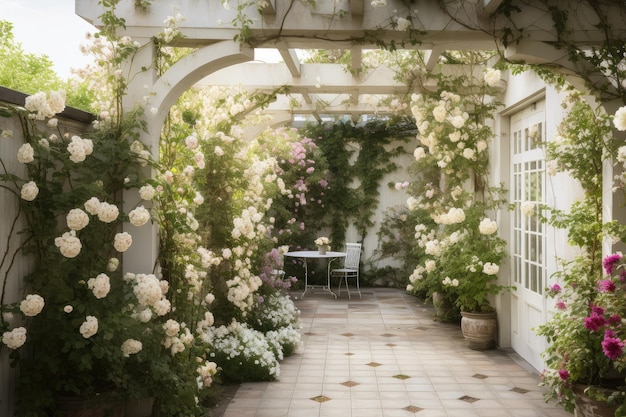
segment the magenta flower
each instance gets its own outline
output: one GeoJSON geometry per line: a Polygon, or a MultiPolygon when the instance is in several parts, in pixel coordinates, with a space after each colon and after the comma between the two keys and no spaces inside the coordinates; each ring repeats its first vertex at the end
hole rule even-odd
{"type": "Polygon", "coordinates": [[[557,294],[561,292],[562,289],[558,283],[554,283],[550,288],[550,290],[557,294]]]}
{"type": "Polygon", "coordinates": [[[611,325],[617,325],[621,323],[621,316],[617,314],[616,314],[609,316],[608,323],[611,325]]]}
{"type": "Polygon", "coordinates": [[[558,301],[556,304],[557,309],[564,310],[566,309],[566,304],[562,301],[558,301]]]}
{"type": "Polygon", "coordinates": [[[604,258],[602,263],[604,268],[607,275],[610,275],[613,271],[613,269],[616,263],[621,259],[622,255],[622,254],[618,253],[614,253],[616,254],[609,255],[604,258]]]}
{"type": "Polygon", "coordinates": [[[591,306],[592,314],[600,315],[604,315],[604,308],[598,306],[592,305],[591,306]]]}
{"type": "Polygon", "coordinates": [[[565,369],[559,369],[558,372],[560,378],[565,381],[566,380],[570,377],[570,372],[565,369]]]}
{"type": "Polygon", "coordinates": [[[611,293],[615,291],[616,287],[614,282],[610,279],[603,279],[605,280],[600,280],[597,285],[597,288],[599,292],[606,293],[611,293]]]}
{"type": "Polygon", "coordinates": [[[590,316],[585,318],[584,321],[584,327],[593,332],[598,330],[607,323],[603,315],[595,314],[597,313],[592,313],[590,316]]]}
{"type": "Polygon", "coordinates": [[[618,338],[613,330],[606,330],[605,333],[604,339],[601,344],[603,349],[604,354],[611,360],[615,360],[623,353],[624,343],[620,338],[618,338]]]}

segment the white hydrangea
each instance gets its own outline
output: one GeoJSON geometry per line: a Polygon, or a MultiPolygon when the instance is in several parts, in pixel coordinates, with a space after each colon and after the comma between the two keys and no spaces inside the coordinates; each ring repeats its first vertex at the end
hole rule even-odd
{"type": "Polygon", "coordinates": [[[141,342],[135,339],[128,339],[122,343],[121,348],[124,357],[128,357],[132,354],[135,354],[141,351],[143,347],[141,342]]]}
{"type": "Polygon", "coordinates": [[[106,274],[102,273],[95,278],[91,278],[87,281],[87,285],[89,289],[91,289],[93,293],[96,298],[101,299],[106,297],[110,291],[111,287],[110,282],[110,278],[106,274]]]}
{"type": "Polygon", "coordinates": [[[88,225],[89,221],[89,215],[79,208],[74,209],[70,210],[66,217],[66,222],[69,229],[77,231],[84,228],[88,225]]]}
{"type": "Polygon", "coordinates": [[[129,212],[129,219],[131,224],[135,226],[142,226],[147,223],[150,219],[150,213],[144,206],[140,206],[129,212]]]}
{"type": "Polygon", "coordinates": [[[82,248],[82,245],[80,241],[76,236],[76,232],[73,230],[69,232],[66,232],[60,237],[55,238],[55,244],[60,250],[61,254],[65,257],[69,258],[73,258],[77,256],[80,252],[82,248]]]}
{"type": "Polygon", "coordinates": [[[29,181],[22,186],[20,193],[21,198],[26,201],[34,201],[37,196],[39,192],[39,189],[37,185],[34,181],[29,181]]]}
{"type": "Polygon", "coordinates": [[[179,333],[180,329],[180,324],[176,321],[172,319],[168,319],[163,325],[163,329],[164,329],[166,335],[170,337],[176,336],[179,333]]]}
{"type": "Polygon", "coordinates": [[[23,345],[26,341],[26,336],[27,332],[26,328],[22,327],[18,327],[10,331],[4,332],[2,335],[2,342],[10,349],[17,349],[23,345]]]}
{"type": "Polygon", "coordinates": [[[88,315],[85,321],[81,325],[79,330],[82,336],[87,339],[96,334],[98,330],[98,319],[94,316],[88,315]]]}
{"type": "Polygon", "coordinates": [[[25,316],[30,316],[30,317],[38,315],[42,310],[45,304],[44,298],[39,295],[35,294],[29,294],[20,304],[20,309],[25,316]]]}
{"type": "Polygon", "coordinates": [[[33,147],[29,144],[25,143],[18,149],[17,158],[20,163],[27,164],[34,161],[34,151],[33,147]]]}
{"type": "Polygon", "coordinates": [[[152,274],[138,274],[136,277],[136,283],[133,288],[133,291],[138,300],[139,304],[146,306],[154,306],[162,297],[162,292],[159,280],[152,274]]]}
{"type": "Polygon", "coordinates": [[[485,218],[480,222],[479,227],[479,232],[484,235],[489,235],[494,234],[497,230],[497,222],[489,218],[485,218]]]}

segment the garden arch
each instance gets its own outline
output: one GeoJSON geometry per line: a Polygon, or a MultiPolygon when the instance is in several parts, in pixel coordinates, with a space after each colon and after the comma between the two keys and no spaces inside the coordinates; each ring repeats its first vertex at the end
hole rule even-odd
{"type": "MultiPolygon", "coordinates": [[[[589,48],[607,41],[605,28],[610,27],[617,40],[626,37],[622,6],[617,2],[607,2],[601,5],[568,0],[560,0],[539,5],[530,1],[508,2],[501,0],[461,1],[457,0],[430,0],[417,2],[394,0],[368,3],[363,0],[324,0],[312,3],[289,0],[249,1],[227,7],[229,2],[182,0],[175,3],[149,2],[143,6],[133,0],[120,0],[114,12],[126,22],[121,35],[127,35],[145,46],[133,60],[131,71],[137,73],[129,87],[127,103],[139,103],[148,94],[147,109],[156,109],[156,114],[146,111],[148,131],[144,139],[153,146],[169,108],[182,93],[196,82],[222,68],[229,67],[227,74],[242,77],[251,68],[236,70],[234,65],[253,59],[253,48],[277,48],[284,61],[284,65],[257,67],[254,71],[266,78],[265,85],[288,83],[301,96],[300,109],[287,109],[279,98],[273,106],[283,121],[298,112],[314,114],[320,120],[315,108],[321,80],[311,80],[310,74],[332,74],[331,79],[341,81],[324,85],[327,93],[348,95],[350,104],[332,112],[348,115],[354,120],[361,114],[386,110],[366,108],[358,99],[369,91],[387,94],[407,94],[386,73],[363,79],[360,74],[362,49],[378,47],[420,49],[426,53],[426,71],[436,68],[441,53],[447,49],[501,50],[506,58],[513,61],[549,65],[558,68],[573,85],[584,87],[585,83],[606,82],[604,74],[580,60],[574,61],[563,43],[564,38],[574,47],[589,48]],[[162,29],[163,23],[168,17],[178,14],[184,18],[179,27],[182,37],[175,40],[175,46],[199,48],[179,62],[159,78],[151,65],[154,59],[153,40],[162,29]],[[352,74],[347,74],[335,64],[325,64],[315,69],[300,62],[295,52],[297,48],[350,49],[352,74]],[[558,12],[566,16],[559,31],[554,28],[558,12]],[[287,77],[273,77],[279,71],[287,72],[287,77]]],[[[156,239],[154,231],[137,238],[141,242],[135,248],[153,248],[150,258],[130,250],[125,259],[126,268],[137,270],[151,269],[156,258],[156,239]]],[[[76,13],[99,28],[103,9],[98,0],[76,0],[76,13]]],[[[610,113],[621,103],[608,93],[604,104],[610,113]]],[[[611,193],[607,193],[606,212],[608,219],[616,212],[611,193]]],[[[250,84],[250,79],[240,78],[240,85],[250,84]]],[[[611,188],[610,180],[604,187],[611,188]]],[[[223,70],[217,77],[224,77],[223,70]]]]}

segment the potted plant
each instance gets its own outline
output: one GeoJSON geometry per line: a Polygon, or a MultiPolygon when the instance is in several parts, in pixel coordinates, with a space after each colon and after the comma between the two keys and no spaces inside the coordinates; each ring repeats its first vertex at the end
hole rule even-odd
{"type": "Polygon", "coordinates": [[[317,246],[320,254],[325,254],[327,250],[329,247],[330,241],[328,237],[319,237],[314,241],[317,246]]]}
{"type": "MultiPolygon", "coordinates": [[[[579,181],[584,191],[583,198],[573,204],[569,213],[543,206],[533,212],[545,222],[558,228],[567,228],[569,244],[581,249],[579,255],[569,260],[560,260],[562,267],[553,276],[554,281],[546,292],[555,299],[554,312],[546,323],[538,327],[537,334],[546,338],[549,347],[543,352],[546,367],[542,374],[543,385],[547,386],[546,400],[555,400],[568,411],[576,411],[579,417],[593,415],[584,413],[590,408],[604,409],[611,416],[624,415],[624,367],[622,318],[626,312],[624,288],[624,258],[619,252],[601,258],[602,241],[606,237],[625,239],[624,226],[614,221],[604,223],[602,215],[602,161],[613,158],[623,164],[626,148],[616,149],[616,142],[612,138],[609,116],[602,109],[594,110],[576,94],[569,94],[564,104],[569,113],[558,128],[559,139],[547,144],[549,174],[554,175],[559,171],[568,171],[572,177],[579,181]]],[[[616,116],[615,125],[619,130],[626,128],[616,116]]]]}

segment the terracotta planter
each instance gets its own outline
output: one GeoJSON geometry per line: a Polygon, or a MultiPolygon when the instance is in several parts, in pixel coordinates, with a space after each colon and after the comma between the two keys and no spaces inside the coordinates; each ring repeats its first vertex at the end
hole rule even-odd
{"type": "Polygon", "coordinates": [[[481,313],[461,312],[462,317],[461,322],[461,328],[463,335],[468,342],[469,348],[475,350],[487,350],[495,347],[497,326],[496,313],[481,313]]]}
{"type": "MultiPolygon", "coordinates": [[[[575,385],[573,389],[576,396],[575,399],[575,417],[614,417],[617,407],[615,406],[610,406],[605,402],[596,400],[589,397],[585,392],[586,386],[582,385],[575,385]]],[[[599,390],[603,388],[595,388],[599,390]]]]}

